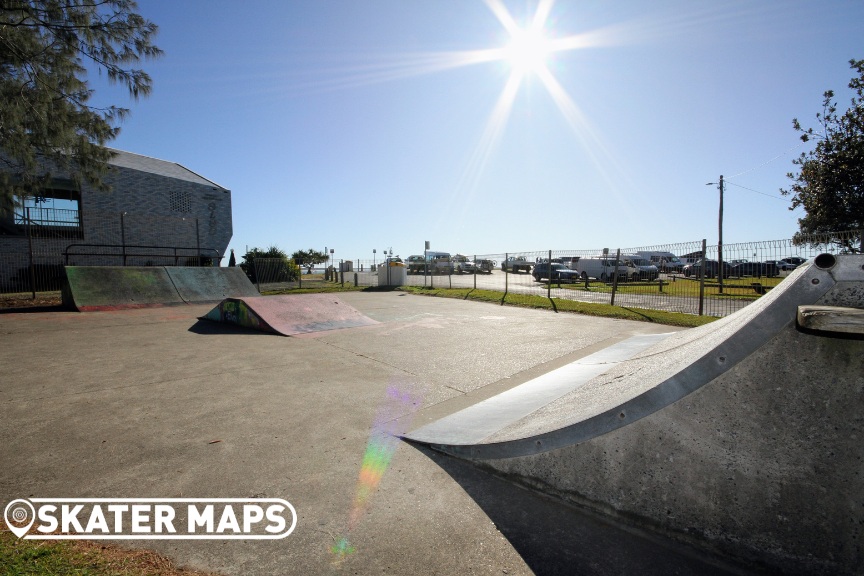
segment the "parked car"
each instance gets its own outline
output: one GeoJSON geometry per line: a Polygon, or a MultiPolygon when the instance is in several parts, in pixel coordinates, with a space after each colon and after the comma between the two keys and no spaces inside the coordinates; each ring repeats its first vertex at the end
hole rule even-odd
{"type": "Polygon", "coordinates": [[[496,261],[488,259],[478,259],[475,263],[476,268],[478,272],[482,272],[491,274],[497,263],[496,261]]]}
{"type": "Polygon", "coordinates": [[[578,262],[580,258],[579,256],[564,256],[560,258],[561,263],[571,270],[575,270],[578,262]]]}
{"type": "Polygon", "coordinates": [[[787,271],[791,271],[795,269],[806,261],[804,258],[798,257],[788,257],[783,259],[779,262],[779,266],[780,270],[787,271]]]}
{"type": "MultiPolygon", "coordinates": [[[[591,278],[599,279],[604,282],[611,281],[615,275],[616,267],[616,258],[602,257],[592,258],[580,258],[577,264],[576,270],[580,273],[580,277],[584,280],[591,278]]],[[[627,281],[628,270],[626,265],[621,260],[617,260],[617,273],[619,281],[627,281]]]]}
{"type": "Polygon", "coordinates": [[[410,274],[424,274],[426,261],[423,255],[411,255],[406,259],[407,273],[410,274]]]}
{"type": "MultiPolygon", "coordinates": [[[[683,273],[685,277],[694,276],[698,278],[700,275],[704,262],[705,272],[705,278],[712,278],[717,277],[720,270],[720,265],[718,261],[714,260],[708,260],[700,259],[693,263],[685,265],[683,269],[683,273]]],[[[731,275],[732,267],[728,262],[723,262],[723,276],[728,277],[731,275]]]]}
{"type": "Polygon", "coordinates": [[[452,274],[453,270],[453,264],[450,253],[444,252],[434,252],[430,251],[426,253],[428,274],[452,274]]]}
{"type": "Polygon", "coordinates": [[[453,271],[458,274],[468,273],[472,274],[476,272],[476,264],[465,255],[457,254],[451,258],[453,266],[453,271]]]}
{"type": "Polygon", "coordinates": [[[658,278],[659,274],[659,269],[648,260],[638,255],[622,255],[621,260],[626,264],[628,273],[628,278],[633,281],[640,280],[654,280],[658,278]]]}
{"type": "Polygon", "coordinates": [[[566,266],[560,263],[544,263],[535,264],[532,274],[535,281],[540,281],[545,278],[550,280],[550,282],[575,282],[579,280],[580,276],[579,272],[570,269],[566,266]]]}
{"type": "Polygon", "coordinates": [[[733,261],[730,275],[736,277],[750,276],[759,277],[774,277],[779,275],[779,269],[777,265],[771,262],[752,262],[745,260],[733,261]]]}
{"type": "Polygon", "coordinates": [[[650,263],[656,266],[660,272],[680,272],[685,264],[677,256],[670,252],[666,251],[637,251],[635,254],[650,261],[650,263]]]}
{"type": "Polygon", "coordinates": [[[514,273],[523,270],[530,274],[533,263],[530,262],[525,258],[521,256],[511,256],[501,263],[501,270],[514,273]]]}

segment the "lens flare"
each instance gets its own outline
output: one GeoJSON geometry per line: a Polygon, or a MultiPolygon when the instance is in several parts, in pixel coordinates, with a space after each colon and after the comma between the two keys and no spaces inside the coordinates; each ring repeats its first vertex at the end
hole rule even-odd
{"type": "Polygon", "coordinates": [[[368,508],[370,500],[377,489],[387,469],[400,442],[400,428],[405,428],[408,423],[401,417],[405,415],[413,415],[422,403],[422,396],[401,390],[396,386],[392,385],[387,388],[386,397],[378,409],[362,460],[354,496],[348,519],[348,525],[344,535],[336,539],[335,544],[329,549],[339,562],[357,550],[349,541],[349,536],[359,523],[368,508]]]}

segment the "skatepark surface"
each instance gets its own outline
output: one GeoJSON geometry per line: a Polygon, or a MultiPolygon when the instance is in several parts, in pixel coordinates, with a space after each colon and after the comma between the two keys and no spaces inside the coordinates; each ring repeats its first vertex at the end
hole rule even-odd
{"type": "Polygon", "coordinates": [[[375,489],[358,509],[356,495],[364,456],[375,428],[390,421],[402,434],[636,336],[678,331],[666,326],[418,296],[397,292],[340,292],[339,299],[376,323],[284,337],[199,319],[213,309],[212,303],[92,312],[0,313],[0,362],[4,368],[0,393],[0,504],[19,498],[282,498],[297,510],[297,527],[286,539],[263,541],[135,541],[123,545],[155,549],[182,565],[225,574],[722,574],[746,572],[674,542],[598,516],[516,486],[465,461],[399,441],[375,489]],[[351,553],[339,554],[332,550],[345,537],[352,545],[351,553]]]}

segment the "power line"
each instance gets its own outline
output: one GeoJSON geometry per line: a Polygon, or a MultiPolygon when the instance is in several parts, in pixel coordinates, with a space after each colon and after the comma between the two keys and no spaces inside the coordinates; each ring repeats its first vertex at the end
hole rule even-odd
{"type": "Polygon", "coordinates": [[[799,148],[807,142],[801,141],[785,151],[766,161],[761,164],[749,169],[745,170],[727,178],[727,182],[731,179],[736,178],[740,176],[756,170],[788,154],[797,148],[799,148]]]}
{"type": "Polygon", "coordinates": [[[731,185],[753,192],[764,196],[786,202],[790,202],[791,200],[785,198],[779,197],[752,189],[733,182],[731,182],[727,179],[724,183],[731,185]]]}

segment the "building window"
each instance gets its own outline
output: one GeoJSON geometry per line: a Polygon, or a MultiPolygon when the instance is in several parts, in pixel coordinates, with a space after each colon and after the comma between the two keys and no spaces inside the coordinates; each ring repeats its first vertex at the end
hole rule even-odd
{"type": "Polygon", "coordinates": [[[50,236],[57,232],[77,232],[81,230],[80,192],[66,188],[50,188],[42,190],[40,195],[23,198],[13,197],[13,213],[0,221],[0,234],[15,235],[50,236]]]}
{"type": "Polygon", "coordinates": [[[191,193],[184,191],[171,191],[169,196],[170,204],[170,209],[172,212],[187,213],[192,213],[192,206],[191,193]]]}

